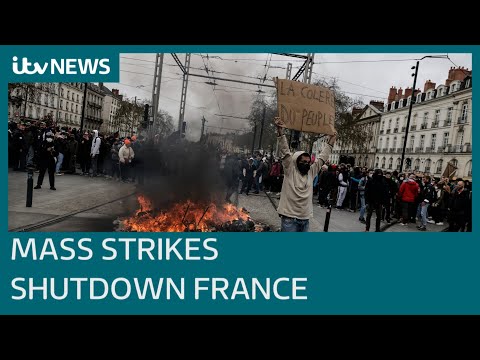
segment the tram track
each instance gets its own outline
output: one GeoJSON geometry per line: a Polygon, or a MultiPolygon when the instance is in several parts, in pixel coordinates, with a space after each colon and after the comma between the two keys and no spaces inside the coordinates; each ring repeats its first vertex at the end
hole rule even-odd
{"type": "Polygon", "coordinates": [[[136,191],[127,195],[92,206],[84,209],[78,210],[61,215],[36,223],[11,229],[10,228],[9,232],[28,232],[46,227],[51,225],[60,223],[76,215],[90,211],[94,209],[126,199],[137,194],[136,191]]]}

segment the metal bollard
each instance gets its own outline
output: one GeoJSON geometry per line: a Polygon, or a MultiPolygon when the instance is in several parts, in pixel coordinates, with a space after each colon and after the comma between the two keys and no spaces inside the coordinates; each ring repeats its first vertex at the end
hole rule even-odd
{"type": "Polygon", "coordinates": [[[327,209],[325,221],[324,228],[324,232],[328,232],[330,218],[332,207],[330,201],[327,209]]]}
{"type": "Polygon", "coordinates": [[[33,189],[33,171],[32,169],[28,169],[27,184],[27,192],[26,203],[26,207],[32,207],[33,189]]]}

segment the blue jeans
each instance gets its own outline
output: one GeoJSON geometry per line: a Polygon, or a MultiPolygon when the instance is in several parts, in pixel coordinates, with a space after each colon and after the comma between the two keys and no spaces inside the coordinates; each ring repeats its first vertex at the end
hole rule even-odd
{"type": "Polygon", "coordinates": [[[421,202],[418,206],[417,211],[417,218],[421,219],[421,225],[424,227],[426,227],[427,221],[427,210],[429,206],[429,205],[427,202],[423,207],[421,202]]]}
{"type": "Polygon", "coordinates": [[[309,228],[309,219],[305,219],[305,220],[287,217],[285,216],[281,216],[281,231],[284,232],[308,232],[309,228]]]}
{"type": "Polygon", "coordinates": [[[261,191],[263,188],[263,183],[258,182],[260,181],[260,177],[258,174],[255,178],[255,183],[256,189],[254,190],[258,192],[261,191]]]}
{"type": "Polygon", "coordinates": [[[361,194],[359,195],[361,206],[360,210],[360,214],[359,218],[361,219],[365,219],[365,213],[366,209],[365,196],[364,194],[361,194]]]}
{"type": "Polygon", "coordinates": [[[61,153],[58,154],[58,155],[56,167],[56,173],[59,173],[63,162],[64,155],[61,153]]]}

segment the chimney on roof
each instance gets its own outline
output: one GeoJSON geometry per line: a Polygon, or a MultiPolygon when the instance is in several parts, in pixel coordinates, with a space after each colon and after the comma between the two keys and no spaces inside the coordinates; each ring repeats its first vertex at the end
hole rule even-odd
{"type": "Polygon", "coordinates": [[[424,92],[426,92],[431,89],[435,89],[436,85],[437,84],[430,81],[432,80],[427,80],[425,83],[424,88],[424,92]]]}
{"type": "Polygon", "coordinates": [[[396,99],[397,91],[396,87],[394,87],[392,86],[389,91],[389,94],[387,102],[389,104],[396,99]]]}

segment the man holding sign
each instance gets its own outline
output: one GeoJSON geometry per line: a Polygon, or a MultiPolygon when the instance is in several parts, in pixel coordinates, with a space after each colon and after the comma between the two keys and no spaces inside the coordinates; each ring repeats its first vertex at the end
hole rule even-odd
{"type": "Polygon", "coordinates": [[[311,155],[303,151],[298,151],[293,154],[290,151],[287,139],[283,132],[285,124],[278,116],[275,120],[277,128],[279,154],[284,168],[284,177],[279,205],[277,211],[281,218],[281,231],[288,232],[308,232],[309,226],[309,220],[313,215],[313,207],[312,203],[313,191],[313,180],[329,157],[336,139],[336,134],[330,137],[329,141],[325,145],[323,150],[312,165],[311,162],[311,155]]]}
{"type": "Polygon", "coordinates": [[[281,218],[281,231],[292,232],[307,232],[309,228],[309,220],[313,215],[313,207],[312,203],[314,179],[329,157],[336,139],[336,134],[334,126],[335,112],[335,104],[334,93],[328,88],[285,79],[276,79],[278,112],[279,116],[275,119],[278,135],[278,147],[285,173],[279,205],[277,211],[281,218]],[[317,159],[312,163],[310,154],[300,151],[291,154],[287,140],[283,132],[284,127],[292,130],[331,135],[317,159]]]}

